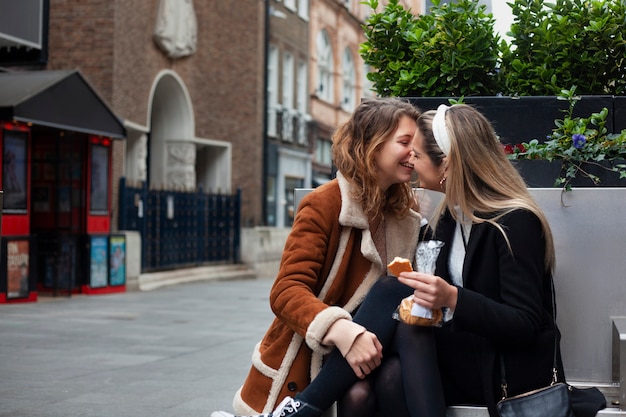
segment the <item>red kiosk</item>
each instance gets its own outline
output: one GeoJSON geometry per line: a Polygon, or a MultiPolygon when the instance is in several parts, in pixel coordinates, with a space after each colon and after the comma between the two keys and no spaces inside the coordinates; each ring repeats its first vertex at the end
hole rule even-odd
{"type": "Polygon", "coordinates": [[[49,293],[53,295],[78,293],[95,294],[125,291],[125,261],[126,243],[123,235],[111,234],[111,188],[113,139],[125,137],[124,127],[77,71],[25,71],[12,73],[0,73],[0,113],[1,181],[3,196],[0,265],[0,303],[36,301],[38,294],[49,293]]]}
{"type": "Polygon", "coordinates": [[[87,195],[87,234],[86,239],[87,257],[89,264],[86,273],[87,280],[82,284],[82,293],[97,294],[125,291],[125,271],[126,243],[124,235],[110,235],[111,189],[110,185],[111,171],[111,140],[107,138],[90,137],[89,146],[87,181],[89,185],[89,191],[87,195]]]}
{"type": "Polygon", "coordinates": [[[2,160],[1,181],[3,194],[2,215],[2,224],[1,259],[4,266],[0,272],[1,282],[0,302],[25,302],[37,300],[37,292],[32,290],[34,286],[32,270],[33,248],[30,232],[30,215],[27,204],[30,200],[30,145],[30,130],[24,125],[8,123],[2,123],[1,127],[2,131],[2,160]]]}

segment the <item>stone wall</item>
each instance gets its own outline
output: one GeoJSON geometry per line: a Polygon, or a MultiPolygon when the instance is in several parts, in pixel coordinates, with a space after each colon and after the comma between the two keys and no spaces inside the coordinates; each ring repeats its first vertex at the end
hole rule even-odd
{"type": "Polygon", "coordinates": [[[241,240],[241,258],[242,262],[255,270],[258,278],[273,278],[277,275],[282,254],[286,239],[291,229],[287,228],[259,227],[242,229],[241,240]]]}

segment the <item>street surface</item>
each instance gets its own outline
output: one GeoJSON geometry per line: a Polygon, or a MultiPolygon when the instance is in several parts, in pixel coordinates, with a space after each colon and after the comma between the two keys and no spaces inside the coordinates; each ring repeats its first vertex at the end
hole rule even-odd
{"type": "Polygon", "coordinates": [[[93,296],[75,295],[71,297],[41,297],[37,303],[0,305],[0,417],[208,417],[214,409],[231,410],[232,397],[247,374],[254,345],[258,342],[273,318],[267,301],[272,279],[211,281],[167,287],[152,291],[93,296]]]}

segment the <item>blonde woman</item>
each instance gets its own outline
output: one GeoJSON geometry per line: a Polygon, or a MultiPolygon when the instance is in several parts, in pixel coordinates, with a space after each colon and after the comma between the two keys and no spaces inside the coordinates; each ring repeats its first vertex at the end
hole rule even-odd
{"type": "Polygon", "coordinates": [[[418,129],[414,140],[412,161],[422,187],[443,192],[444,196],[432,219],[433,239],[445,242],[439,254],[434,275],[415,272],[401,274],[399,281],[414,289],[413,300],[422,307],[447,310],[443,327],[433,329],[435,344],[434,355],[417,355],[414,346],[424,341],[411,341],[420,331],[406,326],[399,326],[396,334],[408,410],[412,416],[445,416],[445,406],[462,404],[487,405],[491,417],[497,417],[496,403],[502,396],[500,359],[503,360],[509,396],[550,385],[555,351],[559,379],[564,380],[559,344],[560,335],[553,316],[552,279],[555,257],[552,234],[545,216],[529,193],[523,180],[507,158],[488,120],[470,105],[442,106],[435,111],[425,112],[418,120],[418,129]],[[422,391],[424,386],[431,387],[431,402],[413,398],[410,393],[422,391]],[[423,365],[430,360],[436,361],[437,366],[423,365]]]}

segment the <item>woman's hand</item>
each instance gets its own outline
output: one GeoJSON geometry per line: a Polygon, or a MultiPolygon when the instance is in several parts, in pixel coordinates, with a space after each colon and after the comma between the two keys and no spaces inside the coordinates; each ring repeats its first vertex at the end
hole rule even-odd
{"type": "Polygon", "coordinates": [[[423,307],[433,309],[438,309],[442,307],[447,307],[452,310],[455,310],[458,297],[458,288],[450,284],[440,277],[433,275],[416,272],[404,272],[398,277],[399,281],[406,285],[411,287],[415,290],[413,296],[413,301],[423,307]]]}
{"type": "Polygon", "coordinates": [[[375,334],[368,331],[366,331],[357,336],[357,337],[347,353],[344,357],[352,368],[358,378],[363,379],[381,364],[382,358],[382,346],[375,334]]]}
{"type": "Polygon", "coordinates": [[[382,346],[374,333],[368,331],[362,326],[349,320],[341,319],[332,324],[322,342],[327,345],[335,345],[351,367],[357,376],[362,379],[380,365],[382,358],[382,346]]]}

